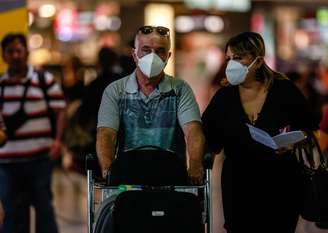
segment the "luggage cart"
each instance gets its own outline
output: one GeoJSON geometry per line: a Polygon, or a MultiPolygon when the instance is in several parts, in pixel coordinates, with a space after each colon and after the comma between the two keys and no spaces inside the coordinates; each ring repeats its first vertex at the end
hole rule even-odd
{"type": "MultiPolygon", "coordinates": [[[[125,192],[142,192],[146,190],[152,189],[160,192],[163,191],[184,193],[188,193],[196,196],[200,200],[200,204],[202,207],[202,214],[201,219],[203,226],[204,230],[200,231],[199,233],[205,232],[212,233],[212,215],[210,199],[210,178],[211,172],[208,168],[206,171],[206,176],[205,181],[203,185],[195,186],[171,186],[153,187],[137,185],[128,185],[110,186],[103,182],[96,182],[95,177],[95,170],[98,169],[98,163],[96,155],[87,155],[86,165],[87,173],[88,195],[87,202],[88,229],[88,233],[97,233],[94,231],[99,215],[99,210],[102,204],[107,201],[114,202],[117,197],[121,194],[125,192]]],[[[158,210],[155,214],[162,214],[158,210]]]]}

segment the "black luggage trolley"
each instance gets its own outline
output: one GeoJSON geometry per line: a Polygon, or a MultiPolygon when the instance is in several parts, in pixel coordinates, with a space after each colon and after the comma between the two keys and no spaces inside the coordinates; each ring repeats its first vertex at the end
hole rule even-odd
{"type": "MultiPolygon", "coordinates": [[[[138,162],[146,164],[141,157],[149,158],[149,154],[158,152],[158,150],[141,150],[137,161],[128,163],[130,154],[135,159],[135,150],[126,154],[129,156],[121,156],[125,161],[117,162],[116,159],[112,166],[109,182],[97,182],[95,174],[99,167],[96,155],[88,155],[86,164],[88,189],[87,207],[88,215],[88,233],[102,233],[106,232],[111,233],[160,233],[164,232],[175,233],[181,232],[196,233],[212,233],[212,214],[210,199],[210,180],[211,172],[207,168],[204,184],[199,186],[179,185],[169,185],[165,182],[161,186],[143,185],[133,185],[129,184],[129,178],[121,177],[123,174],[118,174],[120,181],[116,181],[114,173],[124,172],[123,177],[127,172],[138,181],[146,176],[138,177],[139,173],[148,169],[139,169],[133,170],[133,167],[138,169],[138,162]]],[[[158,180],[161,173],[155,165],[149,173],[151,173],[150,182],[158,180]]],[[[157,162],[164,168],[166,161],[159,159],[157,162]]],[[[174,172],[170,172],[172,178],[174,178],[174,172]]]]}

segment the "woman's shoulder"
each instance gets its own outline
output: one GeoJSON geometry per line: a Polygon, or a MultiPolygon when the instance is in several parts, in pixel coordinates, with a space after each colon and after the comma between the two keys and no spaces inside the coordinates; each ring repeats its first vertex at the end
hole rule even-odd
{"type": "Polygon", "coordinates": [[[288,77],[281,74],[276,74],[274,77],[274,83],[278,84],[279,85],[289,85],[289,84],[293,83],[288,77]]]}
{"type": "Polygon", "coordinates": [[[277,77],[279,78],[275,78],[273,82],[273,86],[279,91],[281,92],[284,91],[290,92],[291,91],[295,91],[299,92],[298,88],[297,87],[291,80],[286,77],[277,77]]]}
{"type": "Polygon", "coordinates": [[[302,93],[300,89],[289,79],[287,78],[283,78],[285,79],[274,79],[273,85],[275,92],[285,101],[283,102],[288,102],[292,103],[296,100],[304,99],[305,98],[302,93]]]}

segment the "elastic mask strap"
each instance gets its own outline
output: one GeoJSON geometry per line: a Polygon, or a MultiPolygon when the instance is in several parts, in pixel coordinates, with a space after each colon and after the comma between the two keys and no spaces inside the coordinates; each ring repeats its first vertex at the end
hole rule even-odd
{"type": "Polygon", "coordinates": [[[246,68],[250,69],[251,67],[251,65],[252,67],[254,63],[255,65],[255,63],[259,57],[256,57],[252,63],[246,68]]]}

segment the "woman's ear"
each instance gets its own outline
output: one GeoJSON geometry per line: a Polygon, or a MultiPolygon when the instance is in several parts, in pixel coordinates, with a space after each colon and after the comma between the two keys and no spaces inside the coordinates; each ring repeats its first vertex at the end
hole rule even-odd
{"type": "Polygon", "coordinates": [[[257,57],[257,59],[256,64],[257,68],[261,67],[264,62],[264,57],[262,56],[261,56],[257,57]]]}

